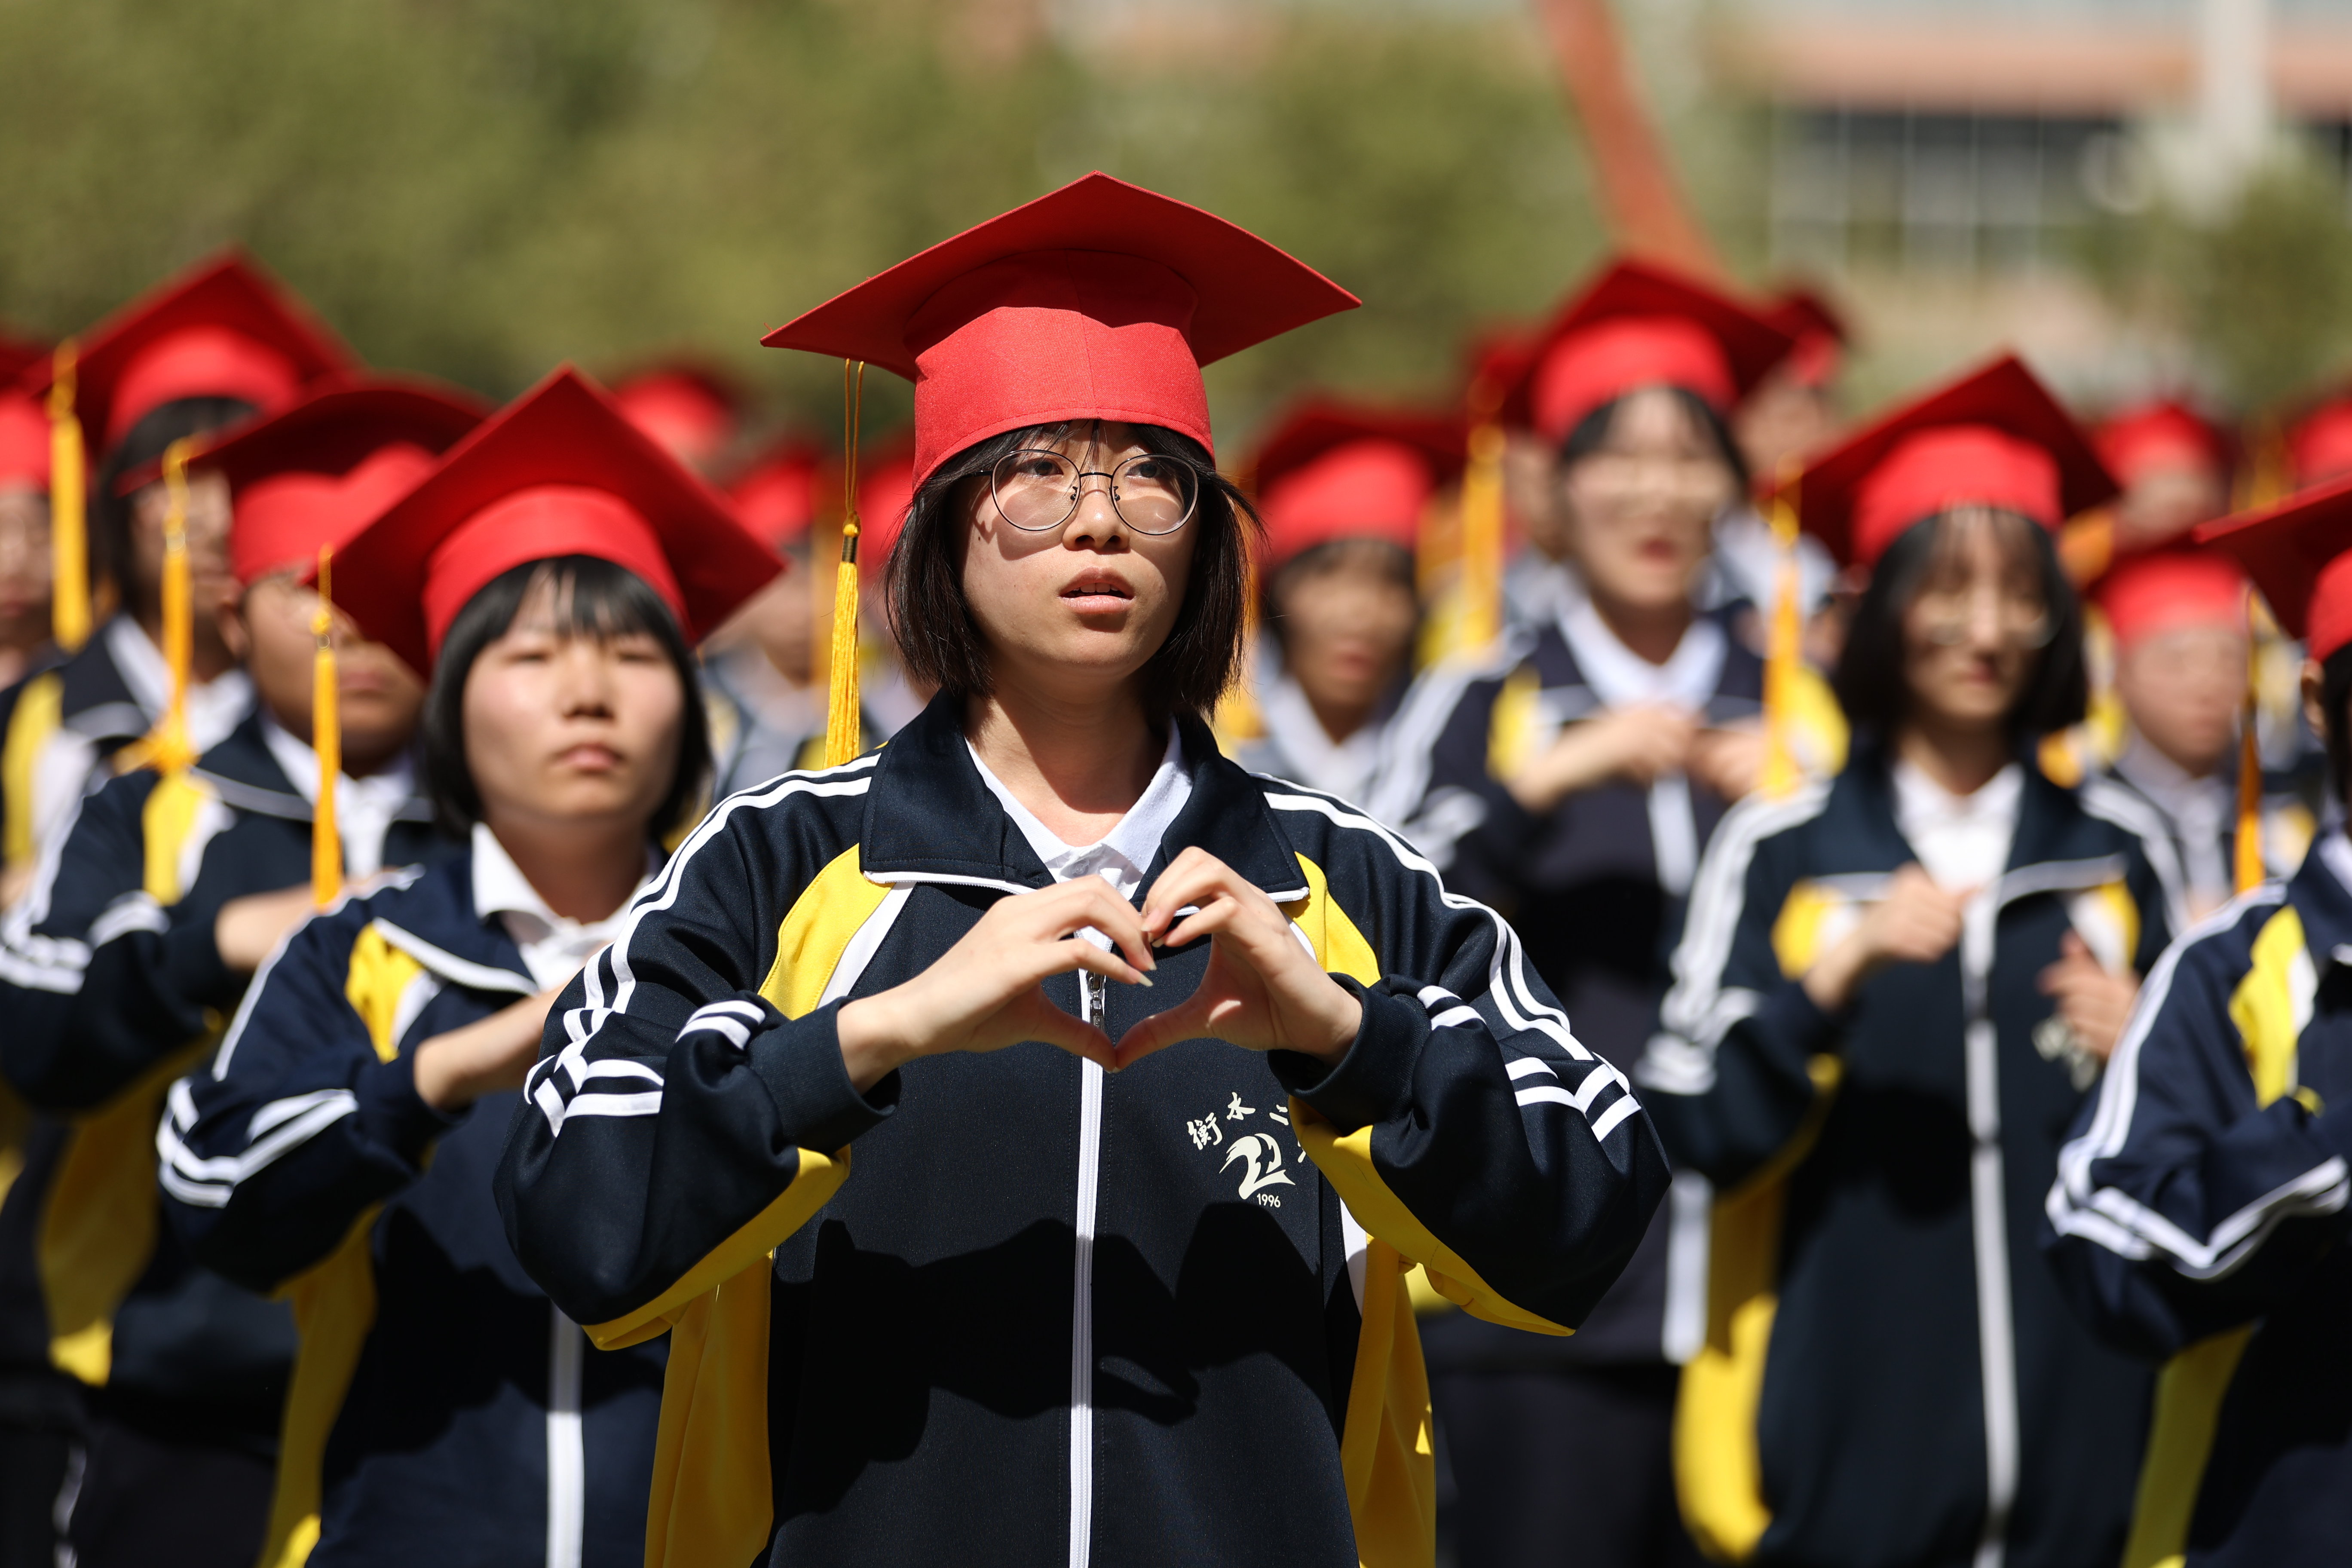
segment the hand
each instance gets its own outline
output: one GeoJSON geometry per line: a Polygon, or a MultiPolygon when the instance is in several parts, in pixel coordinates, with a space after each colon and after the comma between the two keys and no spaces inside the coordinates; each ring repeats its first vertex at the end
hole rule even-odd
{"type": "Polygon", "coordinates": [[[1568,796],[1615,778],[1645,787],[1662,774],[1685,770],[1698,730],[1696,717],[1685,709],[1664,704],[1638,704],[1611,710],[1567,726],[1550,746],[1505,782],[1513,795],[1532,815],[1545,814],[1568,796]]]}
{"type": "Polygon", "coordinates": [[[1254,1050],[1288,1049],[1335,1064],[1351,1046],[1361,1027],[1362,1005],[1319,967],[1278,907],[1260,890],[1197,846],[1181,852],[1159,879],[1142,910],[1141,927],[1164,946],[1181,946],[1205,935],[1213,941],[1208,966],[1197,989],[1187,1001],[1137,1023],[1118,1047],[1116,1065],[1122,1068],[1172,1043],[1209,1037],[1254,1050]],[[1177,911],[1189,905],[1197,912],[1178,921],[1177,911]]]}
{"type": "Polygon", "coordinates": [[[1748,723],[1734,727],[1700,730],[1694,739],[1687,764],[1689,774],[1726,802],[1736,801],[1755,790],[1760,782],[1769,744],[1760,724],[1748,723]]]}
{"type": "Polygon", "coordinates": [[[310,885],[305,883],[270,892],[241,896],[225,902],[215,918],[215,941],[223,963],[232,971],[247,974],[257,969],[286,933],[307,919],[316,907],[310,885]]]}
{"type": "Polygon", "coordinates": [[[539,1056],[546,1016],[563,988],[560,985],[518,1002],[472,1024],[430,1038],[415,1048],[412,1067],[418,1095],[431,1108],[447,1114],[493,1092],[520,1089],[539,1056]]]}
{"type": "Polygon", "coordinates": [[[2102,1064],[2109,1058],[2127,1021],[2139,987],[2138,978],[2127,971],[2120,975],[2105,970],[2078,933],[2069,930],[2062,938],[2060,960],[2042,970],[2038,982],[2041,992],[2056,999],[2056,1015],[2068,1025],[2085,1051],[2102,1064]]]}
{"type": "Polygon", "coordinates": [[[1054,975],[1078,970],[1146,986],[1155,963],[1138,912],[1100,878],[1090,876],[1000,900],[959,941],[914,980],[848,1004],[838,1014],[837,1030],[849,1078],[861,1095],[907,1061],[926,1056],[962,1051],[988,1052],[1032,1039],[1055,1046],[1109,1068],[1116,1066],[1112,1043],[1100,1028],[1064,1012],[1045,995],[1040,983],[1054,975]],[[1090,927],[1110,936],[1118,951],[1108,952],[1076,934],[1090,927]]]}
{"type": "Polygon", "coordinates": [[[1889,963],[1932,963],[1941,959],[1960,939],[1965,908],[1975,889],[1945,891],[1915,862],[1895,870],[1885,897],[1869,907],[1853,931],[1808,969],[1801,984],[1823,1012],[1839,1012],[1849,1003],[1863,979],[1889,963]]]}

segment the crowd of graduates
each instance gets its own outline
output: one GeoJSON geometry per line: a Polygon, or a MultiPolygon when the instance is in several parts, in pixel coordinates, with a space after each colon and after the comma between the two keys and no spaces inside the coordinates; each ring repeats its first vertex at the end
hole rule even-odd
{"type": "Polygon", "coordinates": [[[1761,299],[1631,258],[1570,279],[1552,316],[1467,350],[1459,395],[1420,408],[1307,395],[1239,450],[1213,453],[1197,365],[1355,301],[1219,219],[1097,175],[924,252],[771,336],[844,361],[848,440],[756,440],[741,389],[685,362],[600,381],[565,366],[501,409],[457,387],[371,367],[251,258],[212,258],[60,343],[0,342],[0,1565],[1147,1561],[1523,1565],[2323,1564],[2352,1553],[2351,1128],[2336,1079],[2352,960],[2352,395],[2241,431],[2178,399],[2074,411],[2006,353],[1885,410],[1845,405],[1843,323],[1811,291],[1761,299]],[[1055,592],[1090,627],[1151,612],[1160,639],[1114,675],[1146,752],[1133,788],[1085,809],[1003,762],[1027,700],[1079,710],[1086,662],[1006,618],[1000,534],[1092,563],[1055,592]],[[1059,897],[1005,1023],[958,1019],[974,940],[1059,897]],[[912,432],[857,432],[866,363],[918,383],[912,432]]]}

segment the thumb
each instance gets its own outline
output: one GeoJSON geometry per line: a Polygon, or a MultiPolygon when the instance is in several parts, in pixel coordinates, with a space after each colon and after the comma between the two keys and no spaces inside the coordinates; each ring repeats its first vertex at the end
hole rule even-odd
{"type": "Polygon", "coordinates": [[[1024,1009],[1018,1022],[1026,1037],[1057,1047],[1113,1071],[1118,1066],[1116,1048],[1104,1030],[1066,1012],[1045,998],[1041,991],[1031,992],[1035,1005],[1024,1009]]]}
{"type": "Polygon", "coordinates": [[[1116,1065],[1121,1069],[1159,1050],[1185,1040],[1209,1036],[1210,1005],[1198,989],[1181,1004],[1142,1019],[1129,1028],[1116,1047],[1116,1065]]]}
{"type": "Polygon", "coordinates": [[[2066,961],[2087,960],[2095,961],[2086,942],[2077,931],[2070,930],[2063,933],[2060,946],[2062,958],[2066,961]]]}

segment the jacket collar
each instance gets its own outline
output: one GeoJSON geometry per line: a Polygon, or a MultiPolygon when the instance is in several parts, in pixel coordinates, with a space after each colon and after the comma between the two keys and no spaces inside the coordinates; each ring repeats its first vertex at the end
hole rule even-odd
{"type": "MultiPolygon", "coordinates": [[[[2066,868],[2078,865],[2100,881],[2121,868],[2108,866],[2117,853],[2111,836],[2086,816],[2071,792],[2052,782],[2041,770],[2030,748],[2020,753],[2024,780],[2003,879],[2022,892],[2053,876],[2067,883],[2066,868]]],[[[1833,800],[1843,795],[1850,810],[1837,813],[1837,832],[1856,853],[1886,871],[1916,858],[1897,826],[1891,755],[1882,742],[1859,734],[1853,741],[1851,760],[1833,788],[1833,800]]]]}
{"type": "Polygon", "coordinates": [[[500,921],[485,920],[474,908],[472,853],[470,844],[466,850],[440,860],[404,885],[373,896],[368,903],[373,927],[390,944],[408,953],[442,979],[470,989],[530,995],[539,990],[517,944],[500,921]]]}
{"type": "MultiPolygon", "coordinates": [[[[313,818],[312,805],[275,757],[263,732],[262,712],[257,706],[225,740],[204,753],[193,769],[231,808],[308,824],[313,818]]],[[[433,819],[430,802],[414,795],[392,816],[394,822],[427,823],[433,819]]]]}
{"type": "Polygon", "coordinates": [[[2340,823],[2323,831],[2289,882],[2288,896],[2303,922],[2307,948],[2317,958],[2331,958],[2338,963],[2352,965],[2352,840],[2347,840],[2345,827],[2340,823]]]}
{"type": "MultiPolygon", "coordinates": [[[[942,693],[879,752],[866,797],[861,831],[860,868],[875,881],[963,883],[1020,892],[1050,886],[1053,878],[977,772],[964,741],[961,700],[942,693]]],[[[1164,837],[1144,886],[1181,849],[1198,845],[1257,887],[1281,898],[1304,896],[1296,854],[1265,803],[1261,786],[1223,754],[1207,726],[1190,714],[1176,717],[1192,785],[1191,798],[1164,837]]]]}

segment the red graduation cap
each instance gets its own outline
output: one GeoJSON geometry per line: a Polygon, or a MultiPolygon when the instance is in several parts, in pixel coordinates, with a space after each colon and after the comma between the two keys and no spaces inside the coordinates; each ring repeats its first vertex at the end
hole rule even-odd
{"type": "Polygon", "coordinates": [[[15,383],[47,358],[52,352],[51,344],[0,330],[0,387],[15,383]]]}
{"type": "Polygon", "coordinates": [[[2218,428],[2183,403],[2171,399],[2160,399],[2121,409],[2102,421],[2093,435],[2094,446],[2109,472],[2126,487],[2143,474],[2163,470],[2202,468],[2226,471],[2230,461],[2227,443],[2218,428]]]}
{"type": "Polygon", "coordinates": [[[428,673],[449,624],[480,589],[515,565],[568,554],[595,555],[635,573],[670,605],[689,642],[698,642],[782,569],[776,557],[738,524],[722,499],[625,418],[601,389],[567,364],[456,445],[435,469],[340,551],[335,576],[338,600],[372,638],[387,643],[419,673],[428,673]]]}
{"type": "Polygon", "coordinates": [[[1213,447],[1201,366],[1360,301],[1267,242],[1213,215],[1097,172],[939,244],[884,271],[766,335],[762,343],[874,363],[916,383],[912,482],[919,486],[946,458],[986,437],[1033,425],[1097,418],[1161,425],[1213,447]]]}
{"type": "MultiPolygon", "coordinates": [[[[232,249],[127,304],[80,339],[76,363],[75,409],[84,430],[96,436],[95,449],[109,451],[141,417],[161,405],[188,396],[242,398],[268,416],[291,405],[304,389],[329,374],[357,371],[359,360],[324,323],[248,258],[232,249]]],[[[46,392],[50,378],[43,374],[33,390],[46,392]]]]}
{"type": "Polygon", "coordinates": [[[2352,395],[2339,395],[2323,403],[2298,421],[2286,438],[2292,482],[2299,489],[2330,480],[2352,471],[2352,395]]]}
{"type": "Polygon", "coordinates": [[[200,455],[196,466],[221,473],[230,483],[234,505],[229,550],[233,575],[247,585],[271,572],[313,564],[321,545],[340,545],[431,471],[439,457],[485,419],[489,406],[468,393],[418,378],[353,378],[336,381],[281,415],[249,426],[200,455]]]}
{"type": "Polygon", "coordinates": [[[1410,550],[1415,545],[1422,514],[1437,488],[1461,470],[1466,460],[1465,435],[1458,419],[1434,414],[1365,407],[1320,398],[1305,403],[1285,416],[1260,447],[1254,465],[1259,512],[1266,527],[1267,567],[1276,569],[1311,547],[1344,538],[1381,539],[1410,550]]]}
{"type": "Polygon", "coordinates": [[[0,489],[28,487],[45,491],[49,488],[52,448],[52,426],[41,404],[17,387],[0,388],[0,489]]]}
{"type": "Polygon", "coordinates": [[[2067,518],[2114,498],[2117,488],[2075,422],[2018,358],[2007,354],[1874,421],[1810,464],[1798,479],[1795,498],[1801,522],[1842,562],[1872,565],[1894,540],[1916,523],[1957,506],[1979,505],[2015,510],[2054,531],[2067,518]]]}
{"type": "Polygon", "coordinates": [[[1649,262],[1620,259],[1567,303],[1525,349],[1523,365],[1507,393],[1502,412],[1507,422],[1529,426],[1549,442],[1559,443],[1591,412],[1631,391],[1664,384],[1689,391],[1727,414],[1793,346],[1790,334],[1717,289],[1649,262]]]}
{"type": "Polygon", "coordinates": [[[2282,626],[2293,637],[2306,639],[2310,658],[2322,661],[2352,640],[2352,474],[2291,496],[2273,505],[2219,520],[2198,528],[2195,538],[2228,552],[2244,567],[2282,626]]]}
{"type": "Polygon", "coordinates": [[[683,461],[700,469],[721,457],[737,437],[745,399],[740,387],[724,373],[705,363],[679,359],[648,367],[615,384],[611,395],[627,419],[683,461]]]}
{"type": "Polygon", "coordinates": [[[804,539],[817,513],[823,458],[815,446],[795,439],[788,439],[772,447],[727,489],[739,521],[753,534],[780,551],[804,539]]]}
{"type": "Polygon", "coordinates": [[[2186,626],[2224,626],[2242,632],[2246,629],[2247,577],[2229,554],[2210,548],[2174,545],[2123,557],[2089,587],[2089,595],[2103,610],[2117,647],[2127,649],[2148,637],[2186,626]]]}
{"type": "Polygon", "coordinates": [[[1786,371],[1799,384],[1809,387],[1822,387],[1837,374],[1843,363],[1843,350],[1853,338],[1846,321],[1822,293],[1809,287],[1798,286],[1781,290],[1763,313],[1763,319],[1789,335],[1795,344],[1786,362],[1786,371]]]}

